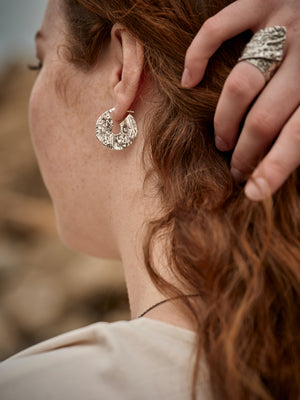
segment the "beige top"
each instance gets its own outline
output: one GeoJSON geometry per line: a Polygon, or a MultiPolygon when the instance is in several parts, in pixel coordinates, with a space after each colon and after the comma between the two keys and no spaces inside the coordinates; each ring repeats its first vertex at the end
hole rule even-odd
{"type": "MultiPolygon", "coordinates": [[[[152,400],[156,399],[173,400],[189,400],[193,367],[195,333],[166,323],[144,317],[129,321],[120,321],[112,323],[101,322],[66,333],[29,348],[8,359],[0,364],[0,400],[6,400],[120,400],[152,400]]],[[[208,376],[204,363],[202,363],[197,400],[211,400],[208,382],[208,376]]]]}

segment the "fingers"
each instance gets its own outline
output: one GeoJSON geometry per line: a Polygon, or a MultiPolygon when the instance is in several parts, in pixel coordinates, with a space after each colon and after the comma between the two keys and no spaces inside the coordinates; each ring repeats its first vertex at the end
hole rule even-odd
{"type": "Polygon", "coordinates": [[[244,61],[235,66],[225,83],[216,109],[214,121],[216,146],[219,150],[224,151],[230,150],[234,147],[240,128],[240,124],[250,105],[265,86],[265,79],[260,71],[248,62],[244,61]]]}
{"type": "MultiPolygon", "coordinates": [[[[258,7],[256,1],[250,0],[238,0],[231,4],[209,19],[204,23],[188,49],[186,54],[184,71],[181,83],[183,87],[191,88],[198,84],[202,79],[209,59],[221,45],[225,41],[249,29],[253,29],[256,24],[258,19],[257,12],[258,7]]],[[[264,19],[265,8],[260,6],[260,20],[264,19]]]]}
{"type": "MultiPolygon", "coordinates": [[[[300,86],[298,77],[299,63],[290,59],[289,62],[284,62],[258,98],[246,118],[245,123],[233,154],[231,163],[233,175],[239,179],[241,176],[252,172],[257,162],[270,146],[281,130],[287,122],[299,104],[299,98],[300,86]]],[[[298,158],[300,159],[299,153],[298,158]]]]}
{"type": "Polygon", "coordinates": [[[274,142],[271,149],[252,176],[256,179],[254,187],[249,180],[245,190],[249,198],[260,201],[267,192],[274,193],[296,167],[300,166],[300,149],[299,140],[300,118],[299,114],[300,88],[300,82],[298,77],[300,68],[299,47],[299,0],[289,0],[282,2],[274,0],[266,2],[259,0],[237,0],[206,21],[192,43],[187,52],[182,83],[184,87],[191,88],[200,82],[203,76],[209,59],[222,43],[232,37],[248,29],[254,31],[269,26],[282,25],[287,27],[287,39],[285,60],[266,87],[263,76],[254,66],[244,62],[239,63],[233,70],[227,79],[218,104],[214,121],[217,147],[221,150],[228,150],[232,149],[236,141],[241,123],[247,114],[242,131],[232,158],[232,171],[234,176],[239,179],[253,170],[257,162],[274,142]],[[253,193],[256,186],[256,194],[253,193]]]}
{"type": "Polygon", "coordinates": [[[298,107],[283,129],[279,137],[270,151],[254,172],[253,177],[247,184],[245,188],[245,193],[248,198],[255,201],[261,201],[266,195],[277,192],[276,191],[296,168],[300,166],[300,107],[298,107]]]}

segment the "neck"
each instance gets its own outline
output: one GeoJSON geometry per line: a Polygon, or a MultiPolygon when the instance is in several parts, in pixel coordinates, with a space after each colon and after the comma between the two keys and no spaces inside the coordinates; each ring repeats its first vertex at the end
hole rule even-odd
{"type": "MultiPolygon", "coordinates": [[[[145,229],[139,228],[144,224],[140,221],[137,225],[133,224],[133,218],[129,218],[130,222],[127,219],[126,230],[118,229],[119,237],[119,246],[124,272],[128,294],[131,314],[131,319],[136,319],[149,308],[158,303],[169,299],[159,291],[151,280],[145,266],[142,248],[145,229]]],[[[157,320],[191,330],[195,330],[195,327],[187,316],[186,310],[183,306],[182,300],[176,299],[159,305],[148,312],[145,317],[157,320]]],[[[158,243],[155,249],[155,253],[153,258],[157,272],[170,283],[180,287],[179,284],[169,272],[168,266],[165,260],[165,246],[158,243]]],[[[135,220],[137,223],[137,212],[135,212],[135,220]]],[[[184,294],[190,294],[183,290],[184,294]]]]}
{"type": "MultiPolygon", "coordinates": [[[[130,152],[124,154],[124,161],[119,167],[122,172],[122,184],[114,182],[111,199],[114,211],[111,221],[112,232],[123,266],[127,289],[132,320],[138,318],[145,310],[159,302],[168,299],[156,287],[149,277],[144,261],[143,244],[148,222],[157,216],[157,212],[161,207],[158,196],[146,195],[144,182],[145,172],[141,167],[142,163],[141,158],[144,143],[140,134],[130,152]]],[[[182,307],[182,299],[173,301],[168,301],[156,307],[147,313],[147,317],[189,329],[195,330],[187,316],[186,307],[182,307]]],[[[185,294],[189,294],[186,289],[182,288],[171,273],[166,258],[165,244],[157,241],[153,252],[153,262],[158,273],[166,280],[180,289],[185,294]]],[[[137,120],[138,126],[142,127],[141,122],[137,120]]],[[[137,119],[140,113],[136,112],[137,119]]]]}

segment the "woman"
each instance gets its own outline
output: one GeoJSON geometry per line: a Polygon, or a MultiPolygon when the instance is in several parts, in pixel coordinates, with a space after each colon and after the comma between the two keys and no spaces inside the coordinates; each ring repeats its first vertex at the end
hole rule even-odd
{"type": "Polygon", "coordinates": [[[213,58],[203,82],[197,88],[188,90],[179,85],[185,52],[201,24],[229,2],[173,1],[50,0],[41,30],[37,35],[37,54],[42,67],[31,96],[30,115],[32,137],[44,180],[54,202],[60,236],[69,247],[97,257],[120,258],[124,267],[132,318],[129,322],[99,323],[52,339],[16,355],[1,365],[1,399],[59,399],[63,398],[148,399],[158,398],[239,399],[296,399],[300,392],[299,321],[300,307],[299,238],[300,212],[297,171],[274,197],[274,206],[270,196],[264,204],[253,203],[244,196],[242,186],[234,182],[230,174],[228,154],[222,154],[215,148],[212,121],[218,98],[226,78],[251,36],[246,34],[226,43],[213,58]],[[112,121],[121,123],[121,135],[111,135],[112,121]],[[97,120],[97,139],[93,136],[97,120]]]}

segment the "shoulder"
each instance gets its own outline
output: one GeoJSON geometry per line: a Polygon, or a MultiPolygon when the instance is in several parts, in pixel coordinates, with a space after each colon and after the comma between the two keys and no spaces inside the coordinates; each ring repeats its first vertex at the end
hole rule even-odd
{"type": "MultiPolygon", "coordinates": [[[[138,320],[109,323],[101,322],[59,336],[36,345],[14,356],[0,364],[0,396],[2,400],[28,398],[33,400],[43,398],[54,400],[65,398],[80,399],[84,398],[88,400],[103,398],[112,399],[129,399],[140,398],[141,393],[145,393],[148,384],[152,388],[149,394],[149,400],[156,393],[161,399],[164,390],[170,390],[171,384],[175,386],[173,399],[182,399],[183,382],[191,382],[185,374],[192,374],[192,367],[193,347],[195,336],[193,332],[167,324],[146,318],[142,318],[138,320]],[[168,371],[166,385],[162,384],[161,371],[168,371]]],[[[147,399],[147,395],[143,395],[143,399],[147,399]]]]}

